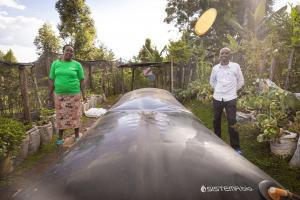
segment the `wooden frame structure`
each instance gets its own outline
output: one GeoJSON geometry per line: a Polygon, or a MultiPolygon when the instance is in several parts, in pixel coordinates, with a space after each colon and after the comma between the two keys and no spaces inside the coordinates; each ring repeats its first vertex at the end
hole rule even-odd
{"type": "Polygon", "coordinates": [[[22,102],[24,111],[24,120],[27,122],[31,122],[31,116],[29,102],[28,86],[27,77],[25,70],[25,67],[33,67],[34,65],[34,63],[12,63],[8,62],[0,61],[0,65],[4,67],[18,67],[19,71],[19,75],[20,89],[22,98],[22,102]]]}
{"type": "Polygon", "coordinates": [[[173,63],[172,61],[170,62],[154,62],[136,63],[130,63],[119,65],[118,68],[121,68],[123,74],[123,68],[130,68],[132,72],[131,83],[131,92],[134,88],[135,72],[135,70],[138,68],[146,68],[150,67],[150,68],[154,67],[158,68],[165,67],[170,67],[170,78],[171,76],[170,85],[170,91],[173,92],[173,63]]]}
{"type": "MultiPolygon", "coordinates": [[[[32,69],[39,61],[38,59],[37,61],[28,63],[12,63],[10,62],[0,61],[0,65],[1,67],[12,68],[18,68],[19,70],[19,83],[22,101],[23,113],[24,121],[27,122],[31,122],[32,120],[30,103],[28,83],[28,76],[26,72],[25,68],[28,67],[32,69]]],[[[87,70],[87,74],[86,78],[87,78],[86,84],[88,84],[90,88],[93,88],[92,70],[92,66],[97,66],[100,68],[104,69],[106,68],[102,65],[113,65],[113,61],[99,60],[87,61],[76,59],[73,59],[81,63],[87,70]]],[[[54,57],[62,54],[52,53],[48,53],[46,57],[45,58],[45,65],[47,73],[48,75],[50,71],[50,67],[54,57]]],[[[34,88],[37,92],[37,87],[36,80],[35,78],[35,83],[34,85],[36,88],[34,88]]],[[[41,101],[38,96],[38,101],[40,102],[41,101]]],[[[49,80],[48,81],[48,85],[50,85],[49,80]]],[[[53,102],[53,98],[52,96],[52,100],[53,102]]]]}

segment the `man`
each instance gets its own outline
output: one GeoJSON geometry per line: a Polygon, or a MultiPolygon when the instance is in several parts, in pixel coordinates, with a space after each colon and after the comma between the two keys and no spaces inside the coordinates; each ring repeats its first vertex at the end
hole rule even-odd
{"type": "Polygon", "coordinates": [[[224,108],[225,108],[228,124],[228,130],[230,137],[230,144],[239,154],[243,154],[240,148],[239,136],[238,132],[232,127],[236,122],[236,114],[237,92],[244,84],[244,80],[242,72],[240,68],[239,64],[229,61],[231,53],[231,50],[228,48],[221,48],[219,56],[221,62],[213,67],[210,79],[210,84],[214,89],[213,99],[214,119],[213,123],[214,129],[216,135],[221,138],[221,118],[224,108]]]}

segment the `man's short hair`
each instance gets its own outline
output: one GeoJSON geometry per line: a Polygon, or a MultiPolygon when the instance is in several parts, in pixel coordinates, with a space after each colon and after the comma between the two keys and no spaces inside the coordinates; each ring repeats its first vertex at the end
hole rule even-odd
{"type": "Polygon", "coordinates": [[[227,51],[231,52],[231,49],[227,47],[225,47],[221,49],[219,53],[221,53],[222,50],[229,50],[227,51]]]}

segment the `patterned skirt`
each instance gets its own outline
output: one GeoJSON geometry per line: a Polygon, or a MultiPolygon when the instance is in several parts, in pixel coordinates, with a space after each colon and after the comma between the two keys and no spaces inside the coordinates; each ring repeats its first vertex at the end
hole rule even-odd
{"type": "Polygon", "coordinates": [[[55,97],[56,123],[58,129],[79,128],[81,119],[82,111],[81,95],[80,94],[68,95],[60,95],[56,94],[55,97]]]}

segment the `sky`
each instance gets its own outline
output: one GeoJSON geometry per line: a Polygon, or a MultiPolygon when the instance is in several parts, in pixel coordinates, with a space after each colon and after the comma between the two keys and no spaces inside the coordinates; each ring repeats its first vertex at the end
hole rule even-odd
{"type": "MultiPolygon", "coordinates": [[[[117,58],[121,57],[126,60],[136,56],[143,45],[146,38],[150,38],[153,44],[157,47],[159,51],[171,40],[176,40],[179,36],[175,27],[164,22],[163,21],[166,16],[165,9],[167,2],[166,0],[85,0],[90,8],[97,32],[97,37],[100,42],[104,44],[107,48],[112,50],[117,58]]],[[[59,22],[59,16],[55,8],[56,0],[0,0],[0,50],[5,53],[11,48],[16,56],[18,62],[34,62],[37,58],[36,49],[33,43],[39,29],[45,21],[50,23],[58,36],[58,32],[56,27],[59,22]]],[[[299,4],[300,0],[275,0],[274,11],[288,3],[299,4]]]]}

